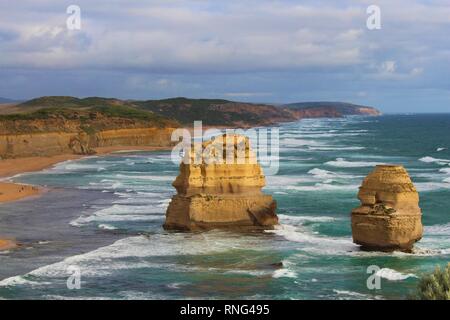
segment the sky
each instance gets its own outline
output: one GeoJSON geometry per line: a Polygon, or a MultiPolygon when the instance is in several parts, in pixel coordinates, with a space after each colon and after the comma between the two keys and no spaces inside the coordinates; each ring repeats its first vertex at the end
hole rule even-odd
{"type": "Polygon", "coordinates": [[[114,0],[103,1],[83,0],[24,0],[16,1],[0,0],[0,98],[27,99],[44,95],[99,96],[132,99],[155,99],[180,96],[196,98],[221,98],[240,101],[274,103],[285,103],[305,101],[344,101],[373,106],[385,112],[450,112],[450,0],[321,1],[261,0],[114,0]],[[66,10],[71,4],[80,7],[80,29],[67,28],[67,20],[72,18],[66,10]],[[368,29],[367,20],[371,17],[366,8],[375,4],[380,10],[380,29],[368,29]]]}

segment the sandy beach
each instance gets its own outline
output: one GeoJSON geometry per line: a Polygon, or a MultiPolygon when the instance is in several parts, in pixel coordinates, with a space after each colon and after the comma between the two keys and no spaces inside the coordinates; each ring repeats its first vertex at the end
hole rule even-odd
{"type": "Polygon", "coordinates": [[[58,156],[44,157],[31,157],[0,160],[0,177],[3,181],[0,184],[0,203],[19,200],[23,198],[39,194],[40,190],[37,186],[18,184],[8,181],[8,178],[21,173],[37,171],[42,170],[62,161],[79,158],[81,156],[73,155],[56,155],[58,156]]]}
{"type": "MultiPolygon", "coordinates": [[[[67,154],[58,155],[45,157],[27,157],[21,158],[0,160],[0,177],[3,181],[0,184],[0,203],[18,200],[27,197],[39,194],[40,190],[37,186],[33,186],[18,184],[8,181],[10,177],[18,174],[43,170],[63,161],[78,159],[85,157],[81,155],[67,154]]],[[[124,146],[114,146],[112,147],[103,147],[95,149],[97,155],[103,155],[116,152],[137,151],[146,151],[167,150],[169,147],[124,146]]]]}
{"type": "Polygon", "coordinates": [[[0,251],[5,250],[16,249],[14,248],[18,247],[17,243],[14,241],[9,239],[5,239],[5,240],[0,239],[0,251]]]}
{"type": "MultiPolygon", "coordinates": [[[[36,186],[15,183],[9,181],[9,178],[18,174],[43,170],[63,161],[78,159],[85,157],[83,155],[64,154],[45,157],[27,157],[21,158],[0,160],[0,181],[0,196],[0,204],[3,203],[19,200],[32,196],[37,196],[43,191],[40,187],[36,186]]],[[[137,151],[148,151],[167,150],[169,147],[121,146],[115,146],[113,147],[104,147],[95,149],[97,155],[103,155],[116,152],[137,151]]],[[[17,243],[13,240],[9,239],[2,239],[0,234],[0,251],[13,249],[17,247],[17,243]]]]}
{"type": "Polygon", "coordinates": [[[18,200],[27,197],[39,194],[40,190],[39,188],[35,186],[19,184],[11,183],[5,183],[1,182],[0,185],[0,203],[18,200]]]}

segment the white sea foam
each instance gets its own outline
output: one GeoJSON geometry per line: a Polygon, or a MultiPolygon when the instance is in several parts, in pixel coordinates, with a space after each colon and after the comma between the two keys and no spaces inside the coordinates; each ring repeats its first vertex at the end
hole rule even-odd
{"type": "Polygon", "coordinates": [[[141,180],[160,181],[172,181],[176,178],[172,176],[166,176],[146,175],[142,175],[142,172],[141,175],[132,175],[116,174],[115,177],[117,178],[124,179],[141,180]]]}
{"type": "Polygon", "coordinates": [[[450,174],[450,168],[441,168],[439,171],[445,174],[450,174]]]}
{"type": "Polygon", "coordinates": [[[305,245],[301,250],[321,255],[333,254],[337,255],[344,254],[348,254],[353,251],[359,251],[359,246],[355,245],[350,238],[335,238],[316,235],[305,228],[301,228],[290,225],[279,225],[273,230],[267,230],[266,232],[279,235],[290,241],[301,243],[305,245]]]}
{"type": "Polygon", "coordinates": [[[33,287],[36,286],[43,285],[47,285],[51,283],[47,282],[40,282],[28,280],[23,276],[12,276],[14,277],[7,278],[1,281],[0,282],[0,287],[16,286],[21,285],[28,285],[33,287]]]}
{"type": "Polygon", "coordinates": [[[421,158],[418,160],[425,163],[435,163],[441,165],[446,165],[450,164],[450,160],[445,159],[441,159],[435,158],[428,156],[421,158]]]}
{"type": "Polygon", "coordinates": [[[389,268],[383,268],[376,272],[376,275],[382,278],[392,281],[398,281],[405,280],[412,277],[413,278],[417,278],[417,276],[416,275],[411,273],[405,274],[389,268]]]}
{"type": "Polygon", "coordinates": [[[421,182],[415,183],[415,185],[418,191],[421,192],[429,192],[444,189],[448,189],[450,188],[450,184],[445,182],[445,179],[444,182],[421,182]]]}
{"type": "Polygon", "coordinates": [[[335,176],[335,173],[330,171],[325,170],[317,168],[315,168],[308,171],[308,174],[311,174],[317,177],[322,178],[327,178],[331,176],[335,176]]]}
{"type": "Polygon", "coordinates": [[[70,222],[71,226],[81,226],[92,222],[135,221],[148,221],[159,220],[163,219],[164,214],[164,210],[160,207],[152,205],[143,205],[139,206],[133,205],[128,205],[114,204],[113,206],[99,210],[89,215],[84,215],[70,222]]]}
{"type": "Polygon", "coordinates": [[[298,139],[292,138],[288,138],[280,141],[280,146],[292,147],[311,146],[318,146],[323,145],[317,141],[313,140],[298,139]]]}
{"type": "Polygon", "coordinates": [[[359,133],[345,132],[338,132],[334,133],[324,132],[313,132],[309,133],[302,133],[301,136],[303,136],[307,138],[329,138],[338,137],[357,136],[366,135],[366,133],[358,132],[359,133]]]}
{"type": "Polygon", "coordinates": [[[97,226],[101,229],[108,230],[116,230],[117,228],[111,225],[107,224],[99,224],[99,226],[97,226]]]}
{"type": "Polygon", "coordinates": [[[385,164],[381,162],[371,162],[367,161],[365,162],[359,161],[361,162],[353,161],[346,161],[346,160],[342,158],[338,158],[334,161],[330,161],[325,163],[326,165],[343,168],[348,168],[367,167],[372,167],[378,165],[385,164]]]}
{"type": "Polygon", "coordinates": [[[306,192],[323,191],[327,192],[328,191],[334,191],[338,192],[349,191],[355,191],[355,193],[358,189],[359,185],[334,185],[326,183],[317,183],[317,184],[310,186],[286,186],[285,189],[299,191],[306,192]]]}
{"type": "Polygon", "coordinates": [[[290,278],[297,278],[297,273],[293,271],[286,268],[282,268],[282,269],[275,270],[272,276],[274,278],[283,278],[281,277],[290,278]]]}
{"type": "Polygon", "coordinates": [[[353,300],[357,299],[360,300],[364,300],[373,299],[378,300],[382,299],[382,297],[377,295],[376,296],[372,296],[370,295],[357,292],[353,291],[345,290],[341,290],[333,289],[333,293],[334,292],[338,295],[340,299],[346,299],[353,300]]]}
{"type": "Polygon", "coordinates": [[[0,282],[0,285],[37,285],[48,284],[48,280],[65,282],[68,275],[68,267],[74,265],[79,267],[83,273],[83,277],[104,277],[110,274],[118,272],[122,269],[147,268],[178,268],[182,271],[190,271],[196,266],[188,266],[169,264],[154,263],[152,257],[191,255],[207,254],[223,252],[233,249],[255,248],[262,250],[267,250],[260,240],[250,237],[237,236],[223,231],[212,231],[199,234],[174,233],[170,234],[155,234],[147,237],[143,236],[130,237],[119,240],[108,246],[99,248],[87,253],[69,257],[59,262],[41,267],[21,276],[10,277],[0,282]],[[128,257],[138,258],[138,262],[129,262],[128,257]],[[33,277],[31,282],[25,278],[33,277]]]}
{"type": "Polygon", "coordinates": [[[424,233],[427,235],[445,235],[450,236],[450,223],[446,223],[448,224],[442,224],[429,226],[425,226],[424,229],[424,233]]]}
{"type": "Polygon", "coordinates": [[[111,298],[110,297],[92,296],[70,296],[70,297],[58,295],[46,295],[42,298],[49,300],[111,300],[111,298]]]}
{"type": "Polygon", "coordinates": [[[282,214],[278,214],[280,221],[286,224],[296,224],[294,225],[302,224],[306,222],[331,222],[337,220],[337,218],[328,216],[309,216],[301,215],[295,216],[282,214]]]}
{"type": "Polygon", "coordinates": [[[107,169],[103,166],[101,166],[94,164],[72,163],[69,163],[71,164],[62,165],[61,168],[70,171],[91,171],[89,170],[103,171],[107,169]]]}
{"type": "Polygon", "coordinates": [[[279,186],[296,185],[294,184],[301,183],[314,182],[315,180],[311,178],[307,177],[295,176],[271,175],[268,175],[270,176],[266,176],[267,186],[267,188],[271,188],[275,187],[279,188],[279,186]]]}
{"type": "Polygon", "coordinates": [[[346,179],[362,178],[362,176],[351,175],[342,173],[334,172],[318,168],[314,168],[307,172],[310,174],[320,179],[333,179],[337,178],[346,179]]]}
{"type": "Polygon", "coordinates": [[[360,146],[344,147],[346,146],[324,146],[322,147],[308,147],[309,150],[320,151],[344,151],[363,150],[367,148],[360,146]]]}
{"type": "Polygon", "coordinates": [[[71,221],[69,224],[75,227],[80,227],[92,222],[110,222],[133,221],[152,221],[159,220],[163,221],[164,217],[163,215],[111,215],[107,216],[91,216],[83,217],[83,216],[71,221]]]}
{"type": "Polygon", "coordinates": [[[436,149],[437,152],[441,152],[442,151],[447,150],[447,148],[441,147],[440,147],[436,149]]]}

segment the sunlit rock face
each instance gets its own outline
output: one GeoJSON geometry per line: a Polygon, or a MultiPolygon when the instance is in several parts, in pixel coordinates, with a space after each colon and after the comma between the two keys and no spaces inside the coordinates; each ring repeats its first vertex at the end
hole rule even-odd
{"type": "Polygon", "coordinates": [[[265,186],[265,178],[253,152],[250,147],[249,139],[244,136],[227,134],[217,137],[202,144],[195,144],[185,156],[185,160],[180,166],[180,174],[173,183],[178,193],[172,199],[166,213],[166,220],[164,226],[167,229],[192,230],[218,228],[233,228],[270,229],[279,222],[275,212],[276,203],[271,196],[262,193],[261,188],[265,186]]]}
{"type": "Polygon", "coordinates": [[[419,195],[406,170],[402,166],[386,165],[379,165],[365,178],[359,192],[358,197],[361,202],[361,206],[353,210],[351,218],[353,239],[355,243],[361,245],[363,249],[371,250],[390,251],[396,250],[411,251],[414,243],[421,239],[423,231],[421,219],[422,214],[419,205],[419,195]]]}

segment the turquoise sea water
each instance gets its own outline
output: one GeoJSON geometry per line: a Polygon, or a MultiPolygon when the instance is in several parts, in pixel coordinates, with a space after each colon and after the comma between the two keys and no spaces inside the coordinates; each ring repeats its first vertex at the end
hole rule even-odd
{"type": "Polygon", "coordinates": [[[54,190],[38,198],[0,205],[0,234],[15,237],[27,245],[25,249],[0,254],[0,299],[180,299],[185,298],[220,299],[404,299],[412,292],[420,275],[450,261],[450,149],[450,115],[388,115],[379,117],[353,117],[342,119],[313,119],[280,125],[280,172],[274,176],[268,176],[265,191],[277,199],[281,227],[269,232],[241,233],[217,230],[199,233],[166,232],[162,228],[166,207],[175,191],[171,184],[178,172],[177,166],[171,162],[169,152],[132,152],[65,162],[45,171],[14,177],[15,181],[48,186],[54,190]],[[350,210],[359,204],[356,195],[363,178],[378,163],[403,164],[409,171],[421,195],[421,206],[423,210],[424,238],[416,245],[416,254],[363,252],[351,241],[350,210]],[[384,269],[380,290],[369,290],[366,285],[367,269],[372,264],[384,269]],[[81,273],[81,289],[69,290],[66,285],[70,266],[78,267],[81,273]],[[276,266],[281,261],[284,267],[276,266]]]}

